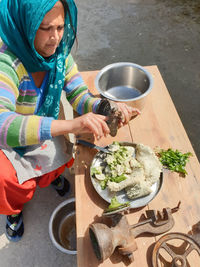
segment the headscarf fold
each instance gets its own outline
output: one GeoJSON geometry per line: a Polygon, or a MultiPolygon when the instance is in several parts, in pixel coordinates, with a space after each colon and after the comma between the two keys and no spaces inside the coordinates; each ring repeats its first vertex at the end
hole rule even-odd
{"type": "Polygon", "coordinates": [[[28,72],[49,71],[49,77],[44,90],[44,95],[43,99],[45,99],[37,114],[43,116],[53,117],[57,119],[59,113],[60,97],[64,85],[65,71],[65,61],[70,52],[75,40],[77,25],[77,9],[73,0],[65,0],[68,5],[69,11],[66,12],[64,34],[59,46],[54,54],[48,58],[44,58],[35,50],[34,41],[36,33],[44,17],[48,11],[50,11],[58,0],[0,0],[0,36],[3,41],[8,47],[23,64],[28,72]]]}

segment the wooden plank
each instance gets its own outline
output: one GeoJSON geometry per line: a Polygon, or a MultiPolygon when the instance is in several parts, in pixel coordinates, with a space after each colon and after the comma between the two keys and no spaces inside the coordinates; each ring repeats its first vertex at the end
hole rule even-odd
{"type": "Polygon", "coordinates": [[[182,208],[184,212],[187,211],[190,215],[190,223],[185,219],[182,226],[177,224],[177,229],[182,230],[189,231],[192,224],[196,223],[200,213],[200,206],[198,202],[198,198],[200,187],[200,170],[199,163],[186,133],[168,92],[162,79],[156,67],[150,67],[149,69],[154,76],[155,87],[149,96],[148,103],[142,113],[142,114],[138,120],[129,124],[134,141],[144,143],[154,148],[157,146],[166,149],[170,147],[174,149],[178,149],[184,152],[190,151],[193,155],[186,167],[188,174],[185,178],[179,176],[177,173],[165,171],[164,180],[164,188],[160,191],[164,194],[160,194],[149,206],[156,206],[161,200],[165,206],[169,205],[173,206],[177,204],[180,199],[180,195],[182,198],[182,208]],[[172,193],[173,198],[169,197],[172,193]],[[169,195],[168,192],[172,192],[169,195]]]}
{"type": "MultiPolygon", "coordinates": [[[[150,209],[161,210],[165,207],[169,207],[172,208],[176,206],[179,201],[181,201],[181,210],[173,215],[176,224],[170,232],[176,232],[189,233],[191,230],[193,225],[200,221],[200,207],[199,203],[200,187],[200,168],[199,163],[191,144],[168,92],[160,74],[156,66],[147,68],[152,74],[154,77],[154,87],[148,98],[148,102],[137,121],[133,121],[130,123],[130,127],[133,140],[138,143],[143,143],[154,148],[158,147],[166,149],[169,148],[178,149],[185,153],[186,152],[191,151],[193,155],[186,167],[188,174],[185,178],[182,177],[176,173],[168,171],[164,171],[164,182],[161,190],[154,200],[148,205],[150,209]]],[[[191,265],[192,266],[199,266],[199,259],[195,256],[191,265]]]]}
{"type": "MultiPolygon", "coordinates": [[[[154,200],[147,206],[138,210],[133,210],[127,217],[130,223],[137,223],[142,213],[148,208],[158,210],[168,206],[173,208],[181,199],[182,203],[180,211],[174,214],[175,222],[175,227],[171,230],[186,233],[191,229],[192,224],[196,223],[199,219],[200,209],[198,203],[200,188],[200,183],[199,179],[200,173],[200,169],[199,164],[186,133],[181,122],[164,83],[156,66],[151,66],[146,68],[152,73],[154,80],[154,86],[152,91],[149,95],[145,106],[141,114],[128,125],[120,129],[116,137],[103,138],[99,141],[93,140],[92,135],[85,135],[81,137],[102,146],[112,143],[115,140],[142,143],[150,146],[154,148],[158,146],[165,149],[169,147],[176,148],[184,152],[191,151],[194,155],[187,166],[188,175],[186,178],[182,178],[175,174],[168,171],[164,171],[164,182],[161,190],[154,200]]],[[[125,266],[126,264],[117,253],[102,263],[98,262],[94,254],[89,237],[88,228],[89,224],[95,222],[100,222],[103,209],[107,207],[107,203],[98,196],[93,187],[89,175],[89,166],[95,154],[94,150],[80,146],[78,146],[75,164],[75,172],[76,176],[75,181],[76,205],[77,235],[77,247],[78,253],[77,258],[79,267],[86,266],[125,266]]],[[[153,237],[142,237],[136,239],[138,249],[134,254],[135,259],[134,266],[149,266],[151,258],[151,246],[157,240],[153,237]]],[[[91,72],[83,72],[82,75],[86,83],[91,89],[92,93],[97,94],[94,85],[94,81],[97,71],[91,72]]]]}
{"type": "MultiPolygon", "coordinates": [[[[76,185],[76,203],[77,235],[77,246],[78,254],[77,258],[78,262],[78,266],[100,266],[93,251],[89,237],[88,228],[89,224],[95,222],[99,222],[102,212],[108,205],[105,201],[101,199],[95,191],[91,183],[89,175],[89,167],[95,153],[93,150],[83,147],[79,146],[76,153],[77,153],[78,157],[76,157],[75,168],[76,177],[75,181],[76,185]]],[[[113,138],[113,137],[102,138],[99,142],[95,141],[91,135],[84,135],[79,137],[92,142],[98,143],[98,145],[104,146],[111,143],[116,140],[121,141],[128,141],[132,142],[129,126],[128,125],[118,130],[117,136],[113,138]]],[[[91,92],[96,95],[97,93],[94,88],[94,78],[97,72],[87,72],[82,74],[86,84],[91,88],[91,92]]],[[[110,266],[112,262],[117,266],[124,266],[123,262],[123,258],[116,252],[111,258],[105,261],[102,266],[110,266]]],[[[145,258],[142,252],[142,257],[140,257],[140,252],[135,260],[142,264],[146,262],[145,258]]],[[[134,224],[138,221],[141,215],[144,211],[141,209],[136,212],[134,224]]],[[[146,240],[150,245],[154,240],[150,239],[146,240]]],[[[138,242],[144,243],[144,239],[138,242]]]]}

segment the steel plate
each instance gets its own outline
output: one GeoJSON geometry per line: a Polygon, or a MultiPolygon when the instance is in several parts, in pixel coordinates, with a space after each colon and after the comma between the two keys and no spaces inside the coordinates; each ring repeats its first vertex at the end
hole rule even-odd
{"type": "MultiPolygon", "coordinates": [[[[116,196],[118,201],[121,203],[124,203],[128,201],[130,202],[130,207],[133,208],[137,208],[142,207],[146,205],[152,200],[153,200],[160,190],[163,182],[163,174],[161,171],[160,179],[150,187],[152,191],[149,195],[142,197],[137,198],[132,200],[127,197],[124,189],[118,192],[112,192],[107,188],[103,190],[101,188],[100,184],[97,179],[93,178],[91,174],[91,169],[94,167],[100,166],[101,163],[102,165],[102,152],[98,152],[95,156],[91,164],[90,169],[90,173],[91,181],[96,191],[103,199],[109,203],[111,202],[112,197],[116,196]]],[[[126,146],[131,146],[135,147],[136,145],[137,144],[126,142],[119,142],[121,145],[126,146]]]]}

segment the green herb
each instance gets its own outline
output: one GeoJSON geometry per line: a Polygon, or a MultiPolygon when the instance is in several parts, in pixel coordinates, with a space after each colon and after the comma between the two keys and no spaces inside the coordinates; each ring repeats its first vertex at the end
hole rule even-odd
{"type": "Polygon", "coordinates": [[[101,189],[103,190],[107,187],[108,179],[107,177],[106,179],[105,179],[101,181],[100,182],[101,189]]]}
{"type": "Polygon", "coordinates": [[[126,177],[123,173],[122,175],[116,177],[112,177],[111,176],[110,181],[114,182],[119,183],[122,181],[127,179],[127,175],[126,177]]]}
{"type": "Polygon", "coordinates": [[[91,175],[100,174],[101,174],[101,170],[97,167],[92,167],[91,170],[91,175]]]}
{"type": "Polygon", "coordinates": [[[158,154],[161,164],[171,170],[182,174],[185,176],[187,173],[185,169],[186,164],[189,160],[189,157],[192,156],[192,153],[188,152],[186,153],[182,153],[176,149],[177,150],[173,150],[170,148],[167,150],[163,150],[163,149],[158,152],[158,154]]]}
{"type": "Polygon", "coordinates": [[[111,144],[115,145],[119,145],[120,147],[120,143],[117,141],[113,141],[113,143],[111,144]]]}
{"type": "Polygon", "coordinates": [[[130,202],[121,203],[117,200],[116,196],[111,199],[111,203],[105,211],[105,212],[109,212],[113,211],[126,207],[130,206],[130,202]]]}

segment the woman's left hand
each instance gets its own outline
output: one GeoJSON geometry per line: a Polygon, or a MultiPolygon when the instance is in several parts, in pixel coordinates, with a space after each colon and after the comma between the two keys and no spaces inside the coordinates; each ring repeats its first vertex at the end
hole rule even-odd
{"type": "Polygon", "coordinates": [[[119,102],[115,102],[116,106],[117,104],[117,108],[120,112],[121,110],[122,116],[122,121],[121,121],[119,126],[122,126],[126,124],[130,121],[130,119],[142,113],[136,108],[130,106],[124,103],[119,102]]]}

